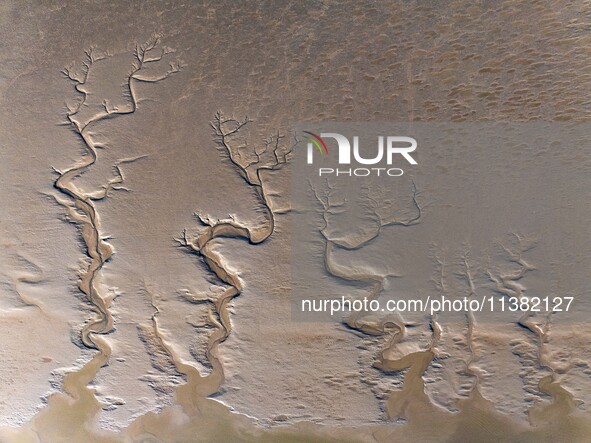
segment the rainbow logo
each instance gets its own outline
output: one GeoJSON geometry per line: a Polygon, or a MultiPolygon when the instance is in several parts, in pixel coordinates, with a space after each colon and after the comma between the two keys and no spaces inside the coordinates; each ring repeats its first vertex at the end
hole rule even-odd
{"type": "Polygon", "coordinates": [[[310,134],[309,135],[304,137],[309,140],[319,151],[322,155],[324,153],[328,155],[329,151],[326,144],[321,137],[313,133],[306,131],[302,131],[306,134],[310,134]]]}

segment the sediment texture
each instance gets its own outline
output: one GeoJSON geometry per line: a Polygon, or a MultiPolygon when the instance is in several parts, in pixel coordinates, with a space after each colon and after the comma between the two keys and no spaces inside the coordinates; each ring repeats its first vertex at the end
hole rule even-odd
{"type": "MultiPolygon", "coordinates": [[[[2,154],[0,284],[1,338],[0,440],[9,442],[246,441],[588,441],[591,430],[588,405],[591,400],[591,330],[588,323],[521,314],[507,317],[505,323],[488,323],[474,314],[377,317],[360,313],[345,315],[340,322],[311,323],[292,321],[290,291],[293,216],[303,209],[291,204],[292,156],[301,144],[293,123],[321,121],[486,122],[586,122],[589,118],[589,5],[580,1],[565,6],[552,1],[472,3],[346,2],[220,2],[211,4],[147,1],[139,8],[123,2],[57,3],[9,2],[1,7],[2,64],[0,71],[2,154]]],[[[315,206],[316,237],[309,239],[309,263],[318,263],[318,281],[326,292],[376,299],[405,289],[404,251],[414,247],[413,238],[426,239],[422,280],[438,295],[478,297],[484,285],[500,296],[518,297],[546,286],[556,293],[586,285],[588,215],[583,196],[589,179],[552,181],[563,215],[554,221],[578,248],[566,252],[554,245],[567,260],[560,264],[543,252],[544,233],[503,226],[504,235],[487,242],[497,223],[479,219],[480,234],[447,233],[430,222],[434,207],[443,206],[456,226],[475,199],[476,173],[461,172],[451,200],[442,203],[448,182],[412,180],[378,194],[363,194],[363,215],[353,227],[338,220],[354,203],[332,183],[308,189],[315,206]],[[383,244],[400,246],[383,266],[370,261],[383,244]]],[[[589,151],[557,150],[553,159],[577,177],[589,177],[589,151]]],[[[431,163],[433,174],[449,175],[458,159],[442,155],[431,163]]],[[[501,197],[487,201],[499,217],[523,209],[504,207],[501,197]]],[[[525,203],[514,196],[528,189],[503,190],[509,202],[525,203]]],[[[466,172],[478,169],[480,158],[467,159],[466,172]]],[[[588,292],[573,294],[587,306],[588,292]]],[[[517,165],[527,162],[517,154],[510,160],[517,165]]],[[[549,179],[560,167],[547,166],[549,179]]]]}

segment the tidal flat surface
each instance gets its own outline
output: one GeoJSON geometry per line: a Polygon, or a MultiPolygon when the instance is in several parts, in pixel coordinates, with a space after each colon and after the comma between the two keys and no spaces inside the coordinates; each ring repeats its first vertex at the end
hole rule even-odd
{"type": "Polygon", "coordinates": [[[295,224],[303,209],[292,201],[295,176],[292,159],[300,144],[294,127],[311,122],[379,122],[481,124],[503,122],[584,129],[590,112],[590,5],[585,2],[362,2],[356,1],[164,2],[6,1],[0,7],[0,136],[0,331],[0,442],[181,442],[276,441],[591,442],[591,327],[580,315],[589,304],[589,180],[591,151],[584,135],[574,143],[542,150],[535,141],[504,156],[468,146],[452,154],[418,149],[420,171],[372,196],[373,207],[353,223],[338,217],[347,205],[333,184],[312,190],[314,233],[301,244],[295,224]],[[425,290],[454,295],[543,293],[574,296],[576,310],[546,316],[410,315],[395,318],[348,317],[328,323],[294,320],[291,289],[293,257],[311,266],[322,293],[358,297],[425,290]],[[389,252],[384,262],[372,262],[386,244],[389,252]],[[516,166],[510,173],[501,169],[503,163],[516,166]],[[294,255],[294,241],[305,255],[294,255]]]}

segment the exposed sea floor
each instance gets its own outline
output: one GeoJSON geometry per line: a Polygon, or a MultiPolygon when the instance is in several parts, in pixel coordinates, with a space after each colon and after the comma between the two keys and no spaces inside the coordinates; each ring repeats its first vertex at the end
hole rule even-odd
{"type": "Polygon", "coordinates": [[[591,80],[591,5],[585,1],[405,2],[344,1],[202,2],[33,2],[8,0],[0,6],[0,208],[0,442],[401,442],[591,442],[591,329],[585,312],[591,305],[588,281],[591,259],[589,194],[591,151],[588,140],[591,80]],[[496,149],[476,140],[460,145],[418,141],[416,171],[394,181],[380,181],[376,193],[352,194],[330,180],[314,183],[304,180],[291,160],[301,147],[296,128],[317,122],[405,123],[420,133],[451,125],[488,137],[533,131],[540,138],[496,149]],[[294,281],[314,286],[321,297],[467,296],[573,296],[573,309],[549,314],[416,313],[393,316],[344,316],[336,321],[306,321],[294,317],[294,281]]]}

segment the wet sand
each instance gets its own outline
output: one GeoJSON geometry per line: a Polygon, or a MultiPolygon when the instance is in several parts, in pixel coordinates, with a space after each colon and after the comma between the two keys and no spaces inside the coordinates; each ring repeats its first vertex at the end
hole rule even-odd
{"type": "MultiPolygon", "coordinates": [[[[292,157],[298,143],[295,123],[320,121],[407,122],[587,122],[590,84],[586,4],[500,2],[484,6],[454,1],[444,6],[398,2],[375,3],[229,2],[181,5],[155,1],[136,9],[119,2],[6,3],[0,10],[3,65],[0,69],[2,156],[1,282],[0,313],[2,320],[0,379],[0,440],[9,442],[242,441],[433,441],[590,442],[591,360],[588,323],[563,315],[560,321],[509,315],[503,326],[474,315],[386,319],[349,314],[341,322],[315,323],[292,321],[290,287],[294,221],[300,208],[291,206],[292,157]]],[[[446,180],[408,182],[390,191],[397,208],[383,206],[354,228],[339,225],[333,209],[339,198],[315,189],[316,231],[307,250],[325,292],[349,290],[353,297],[380,297],[384,292],[407,289],[403,279],[386,277],[370,260],[380,244],[399,242],[402,254],[414,245],[413,236],[442,238],[417,265],[435,292],[473,295],[480,287],[485,260],[478,254],[490,231],[506,229],[492,260],[489,285],[510,296],[545,288],[573,293],[587,306],[585,180],[589,172],[589,152],[583,148],[557,152],[547,170],[573,172],[557,192],[569,240],[579,249],[557,251],[568,259],[558,264],[508,225],[483,221],[471,239],[474,252],[449,261],[447,245],[463,243],[428,223],[446,180]]],[[[470,204],[475,186],[466,186],[451,200],[460,215],[470,204]]],[[[450,157],[431,164],[434,174],[447,175],[458,159],[450,157]]],[[[397,252],[388,265],[400,270],[397,252]]],[[[502,204],[491,198],[490,205],[502,211],[502,204]]],[[[512,162],[526,164],[517,153],[512,162]]],[[[484,157],[470,159],[475,168],[484,157]]]]}

